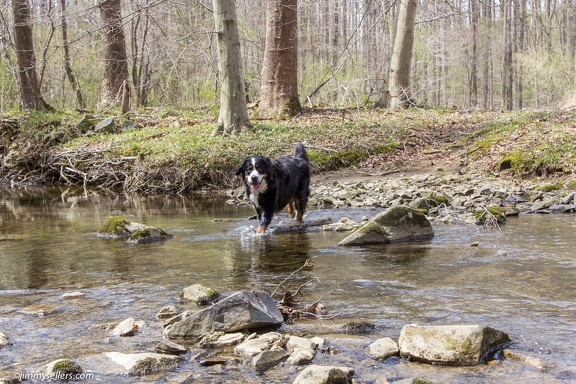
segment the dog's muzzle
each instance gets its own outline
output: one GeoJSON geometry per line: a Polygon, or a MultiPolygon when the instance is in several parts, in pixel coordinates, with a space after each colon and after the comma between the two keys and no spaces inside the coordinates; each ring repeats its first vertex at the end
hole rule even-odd
{"type": "Polygon", "coordinates": [[[261,188],[262,184],[262,177],[257,175],[252,175],[251,177],[250,175],[249,182],[250,188],[255,191],[257,191],[261,188]]]}

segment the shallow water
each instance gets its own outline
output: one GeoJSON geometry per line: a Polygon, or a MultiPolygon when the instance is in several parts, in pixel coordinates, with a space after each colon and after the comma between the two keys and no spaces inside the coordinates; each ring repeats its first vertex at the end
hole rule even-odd
{"type": "MultiPolygon", "coordinates": [[[[75,358],[102,352],[149,352],[161,338],[161,322],[154,317],[161,307],[171,304],[183,309],[192,307],[178,300],[181,288],[196,283],[210,286],[223,293],[243,289],[262,289],[271,293],[309,257],[314,260],[314,268],[295,273],[277,292],[293,291],[306,282],[300,300],[311,303],[319,299],[333,319],[296,321],[281,327],[282,332],[324,336],[340,353],[330,356],[318,354],[315,363],[353,366],[360,381],[369,383],[386,376],[390,381],[418,376],[437,382],[464,383],[576,383],[576,235],[576,215],[528,215],[510,219],[500,230],[461,225],[434,226],[436,235],[431,241],[346,249],[336,245],[347,233],[333,233],[271,230],[266,236],[253,236],[252,208],[227,205],[223,198],[158,196],[153,197],[104,194],[74,188],[3,190],[0,206],[0,330],[8,335],[13,344],[0,349],[0,376],[40,370],[43,364],[61,357],[75,358]],[[394,359],[378,362],[365,356],[362,348],[380,336],[397,338],[403,326],[410,323],[433,325],[467,323],[485,324],[507,332],[513,341],[511,347],[519,352],[542,359],[549,367],[543,371],[522,363],[509,361],[497,366],[441,367],[394,359]],[[95,233],[110,215],[121,214],[131,220],[163,228],[176,237],[165,242],[131,246],[122,241],[98,239],[95,233]],[[90,328],[95,324],[118,321],[130,317],[144,320],[146,325],[135,337],[113,338],[104,331],[90,328]],[[341,326],[349,321],[368,321],[376,324],[376,332],[362,336],[346,335],[341,326]],[[64,300],[62,294],[77,291],[86,294],[82,299],[64,300]]],[[[141,378],[123,377],[122,382],[182,382],[193,378],[200,382],[292,382],[299,369],[293,367],[280,377],[277,369],[260,376],[254,374],[249,366],[238,364],[223,368],[201,368],[187,357],[174,372],[141,378]]],[[[310,210],[306,220],[347,217],[358,219],[380,212],[372,209],[339,210],[310,210]]],[[[117,383],[117,376],[99,375],[92,382],[117,383]]],[[[276,224],[287,215],[279,215],[272,223],[276,224]]]]}

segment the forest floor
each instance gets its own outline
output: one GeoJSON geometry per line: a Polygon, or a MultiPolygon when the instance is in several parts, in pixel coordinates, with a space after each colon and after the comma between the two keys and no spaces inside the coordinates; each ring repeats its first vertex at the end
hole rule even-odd
{"type": "Polygon", "coordinates": [[[562,110],[501,112],[414,109],[398,112],[370,109],[325,109],[306,110],[302,115],[287,121],[253,121],[254,130],[233,136],[211,136],[214,123],[214,111],[187,112],[159,111],[131,114],[127,116],[89,116],[76,113],[32,114],[0,119],[2,134],[0,145],[1,162],[0,183],[16,185],[37,184],[71,184],[145,193],[185,193],[234,188],[240,186],[235,171],[244,157],[261,153],[271,157],[291,154],[295,143],[305,142],[313,167],[313,179],[322,182],[338,179],[357,180],[405,176],[418,173],[443,171],[452,173],[485,175],[521,179],[534,178],[557,179],[576,185],[574,174],[576,167],[576,113],[562,110]],[[109,132],[99,131],[97,124],[106,120],[113,120],[109,132]]]}

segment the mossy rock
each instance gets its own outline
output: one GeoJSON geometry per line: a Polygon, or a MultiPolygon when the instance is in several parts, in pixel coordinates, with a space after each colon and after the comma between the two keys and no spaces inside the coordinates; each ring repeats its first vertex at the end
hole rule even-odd
{"type": "Polygon", "coordinates": [[[430,209],[436,208],[442,206],[448,206],[450,202],[449,201],[448,197],[438,194],[431,194],[429,195],[415,200],[409,205],[412,207],[423,212],[423,213],[427,214],[430,209]]]}
{"type": "Polygon", "coordinates": [[[135,376],[143,376],[148,374],[171,369],[177,365],[177,360],[167,357],[163,358],[148,357],[139,361],[130,369],[129,374],[135,376]]]}
{"type": "Polygon", "coordinates": [[[128,226],[130,223],[128,220],[121,216],[109,216],[106,222],[98,231],[98,235],[102,237],[128,237],[131,235],[131,231],[128,230],[128,226]]]}
{"type": "Polygon", "coordinates": [[[475,211],[473,214],[476,220],[476,224],[483,225],[498,225],[506,223],[506,209],[502,207],[496,206],[492,206],[485,209],[475,211]]]}
{"type": "Polygon", "coordinates": [[[145,224],[131,222],[121,216],[110,216],[105,223],[98,231],[98,237],[111,238],[115,239],[124,238],[128,238],[128,243],[135,244],[158,241],[173,237],[173,235],[169,234],[161,229],[156,227],[144,225],[145,224]]]}
{"type": "Polygon", "coordinates": [[[69,359],[65,358],[63,359],[59,359],[52,362],[47,365],[47,373],[58,373],[62,376],[75,375],[79,374],[83,372],[83,370],[80,365],[69,359]]]}
{"type": "Polygon", "coordinates": [[[428,239],[434,236],[432,225],[421,211],[405,206],[396,206],[390,208],[374,217],[363,225],[359,227],[347,237],[340,242],[339,245],[351,246],[377,244],[385,244],[394,242],[409,241],[428,239]]]}
{"type": "Polygon", "coordinates": [[[130,236],[127,242],[130,244],[136,244],[152,242],[167,239],[174,236],[158,228],[149,226],[145,226],[134,231],[130,236]]]}

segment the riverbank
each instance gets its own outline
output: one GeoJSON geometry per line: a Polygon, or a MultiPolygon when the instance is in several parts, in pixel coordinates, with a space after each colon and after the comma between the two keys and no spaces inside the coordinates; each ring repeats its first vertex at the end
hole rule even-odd
{"type": "Polygon", "coordinates": [[[219,191],[240,186],[235,170],[244,157],[254,154],[264,154],[271,157],[292,154],[294,143],[305,142],[313,167],[313,180],[340,179],[349,182],[368,175],[373,180],[396,179],[403,174],[434,172],[488,178],[509,178],[516,181],[535,180],[542,183],[559,178],[568,187],[574,186],[573,171],[576,167],[575,113],[565,111],[522,111],[502,113],[489,112],[418,109],[398,112],[384,110],[334,109],[318,109],[307,111],[295,119],[280,122],[256,121],[254,130],[236,136],[212,137],[213,121],[210,112],[202,111],[180,113],[157,111],[151,114],[133,114],[126,116],[94,116],[75,113],[59,114],[27,115],[2,120],[1,163],[0,184],[29,185],[65,184],[149,194],[183,194],[205,191],[219,191]]]}

